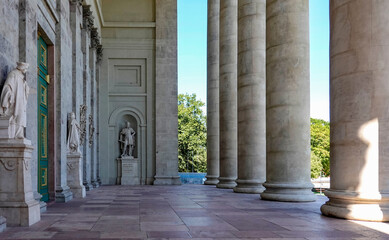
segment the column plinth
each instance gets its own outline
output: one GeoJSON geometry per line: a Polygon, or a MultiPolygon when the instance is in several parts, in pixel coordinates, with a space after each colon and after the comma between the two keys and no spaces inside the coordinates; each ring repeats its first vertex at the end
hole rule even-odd
{"type": "Polygon", "coordinates": [[[330,163],[331,175],[330,190],[324,192],[329,199],[321,208],[321,212],[325,215],[349,219],[375,221],[389,221],[389,116],[388,112],[389,106],[389,64],[389,58],[388,21],[389,1],[360,1],[352,0],[342,5],[337,5],[335,1],[331,1],[330,8],[330,89],[331,159],[330,163]]]}

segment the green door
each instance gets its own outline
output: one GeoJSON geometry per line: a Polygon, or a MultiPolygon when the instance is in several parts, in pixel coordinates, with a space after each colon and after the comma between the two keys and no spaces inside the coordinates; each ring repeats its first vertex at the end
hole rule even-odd
{"type": "Polygon", "coordinates": [[[38,191],[42,196],[41,200],[46,202],[49,200],[48,187],[48,121],[48,78],[48,62],[47,45],[44,41],[41,36],[38,36],[38,84],[37,88],[38,92],[38,191]]]}

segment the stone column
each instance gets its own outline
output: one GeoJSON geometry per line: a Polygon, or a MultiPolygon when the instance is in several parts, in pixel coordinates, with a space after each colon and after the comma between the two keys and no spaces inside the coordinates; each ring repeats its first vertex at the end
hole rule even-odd
{"type": "Polygon", "coordinates": [[[178,174],[178,129],[177,86],[177,0],[156,0],[156,67],[155,74],[156,80],[156,90],[155,94],[156,102],[155,116],[156,132],[156,151],[155,160],[156,164],[155,169],[156,169],[154,185],[174,185],[181,184],[180,178],[178,174]]]}
{"type": "Polygon", "coordinates": [[[219,22],[220,0],[208,0],[208,12],[207,45],[207,175],[204,184],[209,185],[215,185],[218,183],[219,171],[219,22]]]}
{"type": "Polygon", "coordinates": [[[55,171],[56,179],[55,196],[56,202],[66,202],[72,200],[73,196],[67,183],[67,159],[66,155],[67,151],[66,137],[67,133],[67,127],[65,123],[68,117],[67,113],[71,110],[71,101],[67,101],[67,97],[71,97],[72,85],[72,35],[69,23],[70,6],[68,1],[63,1],[57,0],[57,12],[59,17],[59,21],[56,25],[56,42],[55,47],[56,49],[55,56],[57,56],[55,85],[56,109],[55,129],[56,131],[55,135],[57,139],[55,143],[56,168],[55,171]]]}
{"type": "Polygon", "coordinates": [[[90,98],[91,100],[91,78],[90,57],[92,56],[90,47],[91,45],[91,31],[93,27],[93,16],[89,5],[83,5],[83,24],[84,28],[82,31],[82,49],[84,54],[84,58],[83,60],[84,64],[83,85],[83,106],[82,104],[83,111],[80,110],[80,124],[82,135],[81,133],[83,160],[83,183],[87,191],[92,190],[93,186],[91,182],[91,149],[89,146],[89,116],[91,109],[90,98]]]}
{"type": "Polygon", "coordinates": [[[262,185],[265,181],[266,177],[266,91],[266,35],[266,0],[239,0],[238,11],[238,115],[238,176],[237,185],[234,189],[235,192],[248,193],[261,193],[264,189],[262,185]]]}
{"type": "Polygon", "coordinates": [[[267,140],[267,159],[265,191],[261,195],[261,199],[280,201],[314,201],[315,198],[311,190],[313,186],[310,179],[310,86],[309,63],[309,0],[301,0],[287,1],[281,0],[267,0],[267,17],[266,28],[268,29],[266,39],[267,45],[266,60],[266,89],[267,103],[266,108],[267,140]]]}
{"type": "Polygon", "coordinates": [[[95,131],[96,133],[96,124],[95,126],[96,118],[96,111],[97,106],[96,101],[97,100],[96,95],[96,82],[97,60],[97,49],[100,44],[100,37],[97,28],[93,28],[91,32],[91,36],[90,61],[91,80],[90,83],[90,104],[89,127],[88,131],[89,135],[89,146],[91,153],[91,183],[94,188],[98,188],[99,184],[97,178],[97,156],[96,137],[95,131]]]}
{"type": "Polygon", "coordinates": [[[219,45],[220,56],[219,63],[219,72],[220,76],[219,87],[220,129],[220,171],[219,182],[217,185],[218,188],[232,188],[236,186],[235,181],[237,177],[237,93],[237,0],[222,0],[220,3],[220,30],[219,34],[220,40],[219,45]]]}
{"type": "Polygon", "coordinates": [[[376,221],[389,221],[389,95],[389,30],[388,26],[389,18],[389,1],[360,1],[352,0],[340,5],[338,1],[331,1],[330,8],[330,70],[331,162],[331,189],[325,192],[329,200],[321,209],[322,213],[326,215],[349,219],[376,221]]]}

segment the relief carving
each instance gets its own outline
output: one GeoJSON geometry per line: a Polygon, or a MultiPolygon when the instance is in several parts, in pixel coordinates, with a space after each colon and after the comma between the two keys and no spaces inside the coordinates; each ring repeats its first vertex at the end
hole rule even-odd
{"type": "Polygon", "coordinates": [[[85,140],[86,134],[86,124],[87,124],[86,120],[86,116],[87,106],[85,105],[80,105],[80,144],[83,145],[85,140]]]}
{"type": "Polygon", "coordinates": [[[103,54],[103,49],[101,44],[97,46],[97,52],[96,61],[99,62],[101,61],[103,54]]]}
{"type": "Polygon", "coordinates": [[[92,14],[92,11],[90,10],[91,6],[89,5],[83,5],[83,20],[84,28],[88,31],[89,31],[93,28],[94,22],[94,18],[92,14]]]}
{"type": "Polygon", "coordinates": [[[17,162],[13,160],[4,160],[0,159],[0,162],[4,167],[7,171],[11,171],[15,170],[17,166],[17,162]]]}
{"type": "Polygon", "coordinates": [[[93,117],[90,113],[89,118],[89,147],[91,148],[93,144],[94,136],[94,130],[95,132],[93,117]]]}

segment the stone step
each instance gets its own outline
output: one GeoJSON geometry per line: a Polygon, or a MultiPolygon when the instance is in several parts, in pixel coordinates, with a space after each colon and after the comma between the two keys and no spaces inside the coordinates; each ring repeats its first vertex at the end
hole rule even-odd
{"type": "Polygon", "coordinates": [[[6,219],[4,217],[0,216],[0,232],[3,232],[6,228],[6,219]]]}

